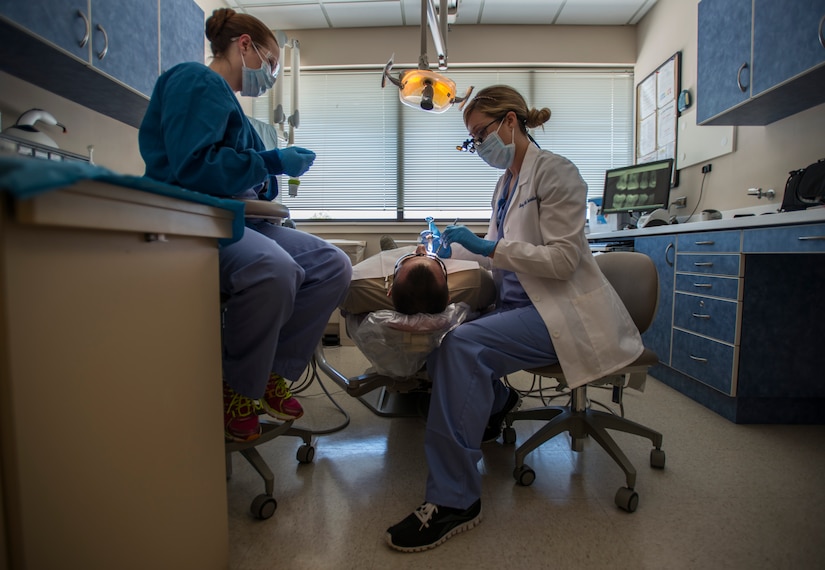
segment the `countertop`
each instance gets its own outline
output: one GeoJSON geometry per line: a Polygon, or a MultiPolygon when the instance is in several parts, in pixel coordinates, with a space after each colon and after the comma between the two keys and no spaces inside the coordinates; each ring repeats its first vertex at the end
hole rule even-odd
{"type": "Polygon", "coordinates": [[[680,233],[751,228],[822,222],[825,221],[825,207],[816,207],[794,212],[770,213],[748,216],[724,218],[719,220],[701,221],[666,225],[643,228],[612,231],[601,231],[589,233],[586,238],[590,241],[612,241],[629,239],[639,237],[680,233]]]}

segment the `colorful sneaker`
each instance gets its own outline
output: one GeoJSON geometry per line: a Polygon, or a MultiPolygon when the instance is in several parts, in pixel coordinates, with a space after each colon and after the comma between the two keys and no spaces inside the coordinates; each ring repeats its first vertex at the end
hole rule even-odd
{"type": "Polygon", "coordinates": [[[223,386],[224,416],[225,438],[230,441],[239,442],[248,442],[256,439],[261,435],[261,430],[254,400],[236,393],[224,381],[223,386]]]}
{"type": "Polygon", "coordinates": [[[425,502],[414,512],[399,523],[387,529],[387,541],[390,547],[403,552],[418,552],[434,548],[458,533],[474,528],[481,520],[481,504],[479,499],[466,510],[445,507],[425,502]]]}
{"type": "Polygon", "coordinates": [[[482,443],[488,443],[496,440],[502,432],[502,425],[507,414],[519,408],[521,404],[521,399],[518,392],[514,389],[509,387],[509,395],[504,407],[498,412],[491,415],[489,419],[482,438],[482,443]]]}
{"type": "Polygon", "coordinates": [[[263,397],[258,401],[260,405],[267,414],[277,419],[284,421],[294,420],[300,418],[304,413],[300,404],[292,395],[287,387],[285,379],[276,374],[272,374],[268,383],[263,397]]]}

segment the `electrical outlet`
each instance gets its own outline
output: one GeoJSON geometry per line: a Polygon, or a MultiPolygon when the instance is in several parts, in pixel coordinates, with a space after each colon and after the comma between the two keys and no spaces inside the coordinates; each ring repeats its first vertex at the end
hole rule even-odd
{"type": "Polygon", "coordinates": [[[710,162],[709,164],[702,166],[702,173],[706,173],[704,174],[711,172],[712,168],[712,164],[710,162]]]}
{"type": "Polygon", "coordinates": [[[677,198],[671,203],[671,205],[676,207],[677,208],[685,208],[686,206],[686,196],[682,196],[677,198]]]}

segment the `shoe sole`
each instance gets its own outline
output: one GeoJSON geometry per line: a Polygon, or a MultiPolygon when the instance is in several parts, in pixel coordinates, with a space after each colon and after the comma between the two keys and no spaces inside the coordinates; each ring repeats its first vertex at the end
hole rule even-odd
{"type": "Polygon", "coordinates": [[[259,400],[260,405],[264,412],[271,417],[283,421],[287,421],[296,420],[300,418],[304,415],[303,411],[296,416],[289,415],[282,412],[279,412],[267,405],[263,400],[259,400]]]}
{"type": "Polygon", "coordinates": [[[415,552],[420,552],[432,549],[442,544],[450,538],[462,532],[470,530],[478,525],[482,519],[482,513],[480,512],[475,518],[453,529],[439,539],[435,542],[430,544],[413,547],[404,547],[393,544],[392,539],[392,535],[388,532],[386,535],[387,542],[390,547],[398,551],[410,553],[415,552]]]}
{"type": "Polygon", "coordinates": [[[259,439],[262,433],[260,428],[258,434],[251,435],[245,438],[233,435],[225,430],[225,442],[242,443],[248,443],[259,439]]]}

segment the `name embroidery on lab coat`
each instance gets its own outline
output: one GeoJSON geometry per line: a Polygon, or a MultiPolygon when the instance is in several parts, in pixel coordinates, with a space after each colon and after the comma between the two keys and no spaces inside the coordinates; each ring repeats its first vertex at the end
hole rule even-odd
{"type": "Polygon", "coordinates": [[[518,208],[522,208],[531,202],[535,201],[538,199],[535,195],[522,202],[518,204],[518,208]]]}

